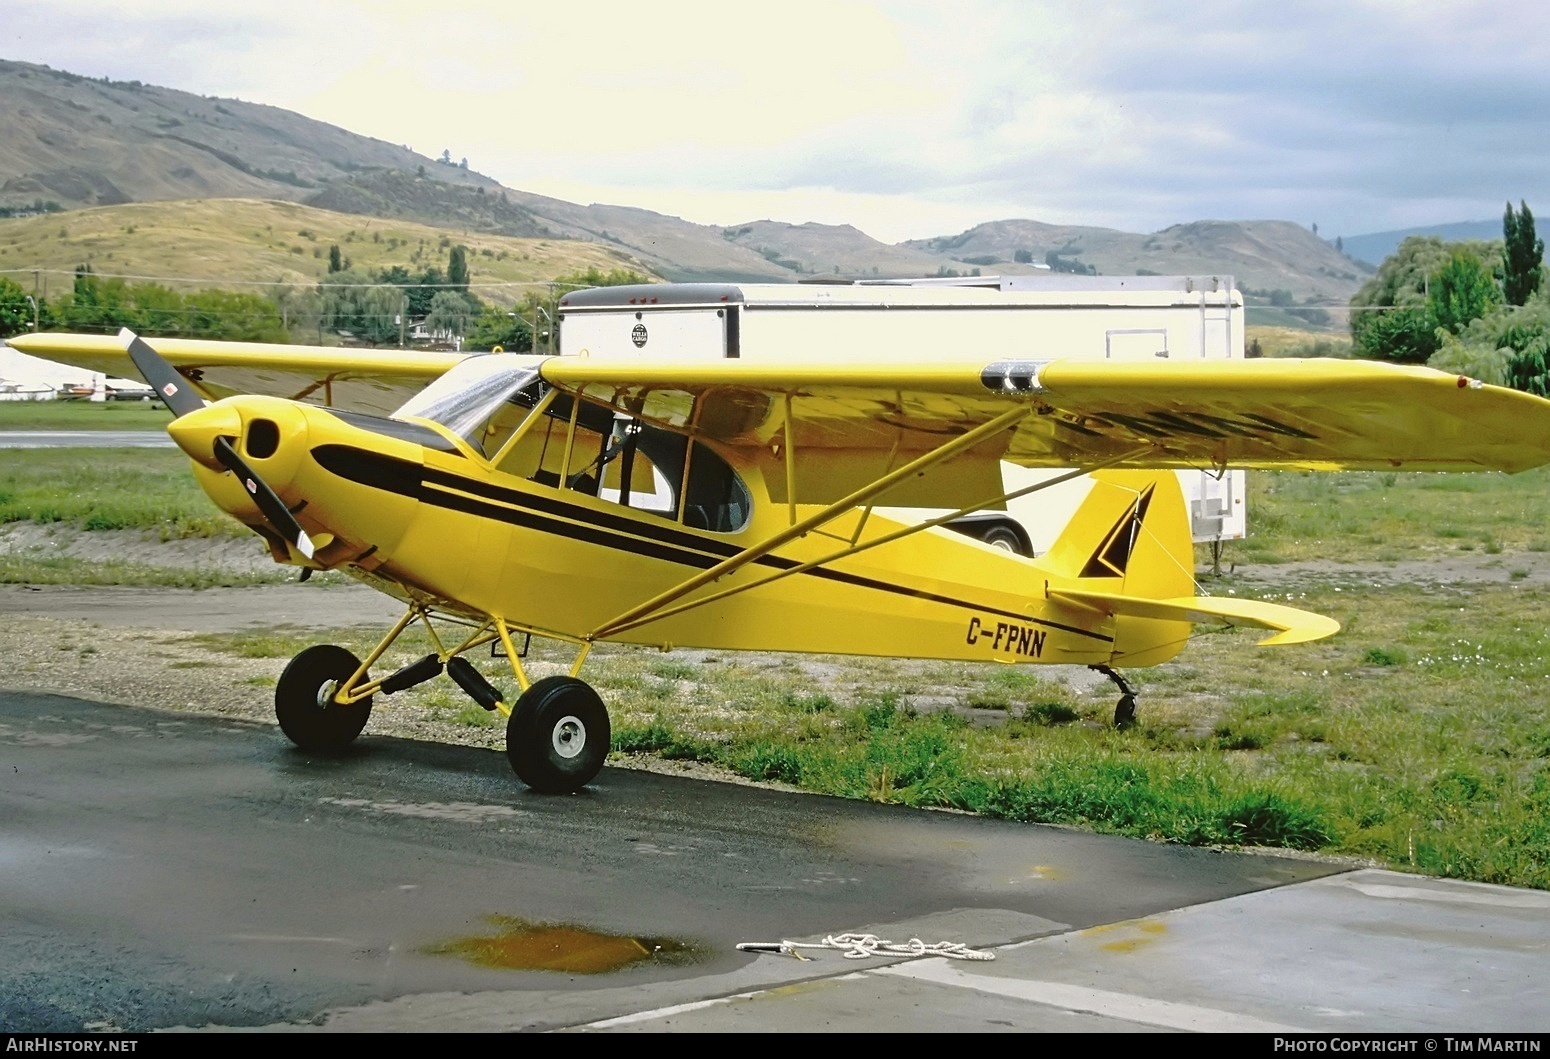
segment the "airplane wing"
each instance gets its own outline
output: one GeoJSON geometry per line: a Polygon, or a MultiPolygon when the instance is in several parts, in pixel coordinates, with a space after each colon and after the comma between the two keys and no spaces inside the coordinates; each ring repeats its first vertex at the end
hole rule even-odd
{"type": "MultiPolygon", "coordinates": [[[[913,481],[900,482],[885,502],[931,506],[979,502],[999,492],[1001,460],[1032,467],[1084,467],[1112,460],[1129,467],[1468,470],[1521,471],[1550,461],[1550,400],[1420,367],[1363,361],[1262,359],[1222,361],[993,360],[949,363],[768,363],[671,359],[563,357],[542,361],[542,375],[549,384],[626,413],[724,442],[761,466],[776,502],[830,503],[919,455],[1017,409],[1014,424],[913,481]]],[[[153,346],[211,400],[237,393],[267,394],[386,414],[462,359],[459,354],[157,339],[153,346]]],[[[115,336],[36,334],[8,339],[21,352],[120,377],[134,370],[115,336]]]]}
{"type": "Polygon", "coordinates": [[[607,360],[575,357],[547,359],[540,370],[550,384],[668,427],[687,428],[743,450],[746,458],[760,465],[776,502],[831,503],[937,446],[1018,409],[1014,425],[888,493],[883,503],[936,507],[975,504],[999,493],[1001,459],[1030,467],[1090,467],[1106,461],[1137,468],[1249,468],[1518,471],[1550,462],[1550,400],[1420,367],[1351,360],[1251,360],[1188,362],[990,361],[983,363],[843,363],[772,364],[734,361],[607,360]]]}
{"type": "MultiPolygon", "coordinates": [[[[158,338],[152,340],[156,350],[211,401],[241,393],[270,395],[376,414],[390,414],[427,384],[464,358],[460,354],[412,351],[347,349],[339,348],[158,338]]],[[[25,354],[117,377],[139,377],[124,347],[116,336],[39,333],[13,337],[5,342],[25,354]]]]}
{"type": "Polygon", "coordinates": [[[1003,460],[1031,467],[1083,467],[1107,460],[1138,468],[1251,468],[1518,471],[1550,462],[1550,400],[1421,367],[1333,359],[1176,362],[988,361],[984,364],[760,364],[737,361],[703,363],[565,358],[544,361],[541,374],[553,385],[664,425],[691,429],[747,451],[778,484],[790,469],[800,480],[795,488],[798,501],[824,503],[851,481],[898,467],[909,457],[1020,408],[1014,425],[953,461],[979,481],[967,488],[956,487],[950,474],[919,490],[933,499],[918,502],[890,495],[885,502],[943,504],[983,488],[987,466],[1003,460]],[[854,463],[854,470],[826,488],[823,474],[802,474],[806,466],[828,471],[854,463]]]}

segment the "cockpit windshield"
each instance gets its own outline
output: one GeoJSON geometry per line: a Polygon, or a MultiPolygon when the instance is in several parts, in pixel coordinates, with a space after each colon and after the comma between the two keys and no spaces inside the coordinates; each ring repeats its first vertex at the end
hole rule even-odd
{"type": "Polygon", "coordinates": [[[507,354],[469,356],[398,409],[392,419],[432,421],[463,440],[496,471],[551,489],[587,496],[677,522],[691,529],[724,533],[738,532],[748,523],[752,505],[749,490],[733,467],[710,446],[690,435],[645,422],[606,405],[577,401],[569,392],[553,393],[544,401],[545,386],[538,372],[539,359],[507,354]]]}
{"type": "Polygon", "coordinates": [[[393,415],[394,419],[421,418],[440,424],[477,447],[484,427],[502,407],[523,391],[536,387],[539,378],[536,366],[505,354],[470,355],[400,407],[393,415]]]}

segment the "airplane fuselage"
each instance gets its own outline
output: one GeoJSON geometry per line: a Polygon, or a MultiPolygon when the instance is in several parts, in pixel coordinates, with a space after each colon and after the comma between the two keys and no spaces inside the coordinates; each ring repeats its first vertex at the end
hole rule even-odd
{"type": "MultiPolygon", "coordinates": [[[[320,544],[312,566],[342,570],[400,596],[477,618],[499,617],[516,628],[578,640],[602,639],[670,647],[838,653],[1029,663],[1105,664],[1114,661],[1117,619],[1046,599],[1046,590],[1072,581],[1047,566],[941,529],[915,533],[696,607],[611,632],[617,618],[789,527],[794,509],[770,501],[757,467],[736,467],[750,499],[743,524],[728,533],[694,528],[677,519],[570,487],[504,471],[473,445],[429,424],[347,415],[273,398],[232,398],[185,418],[179,441],[195,455],[200,483],[220,506],[267,537],[278,560],[307,563],[274,537],[236,477],[198,458],[197,419],[224,408],[218,434],[241,434],[247,458],[320,544]]],[[[793,567],[849,551],[898,529],[900,524],[854,509],[685,595],[672,606],[765,580],[793,567]]]]}

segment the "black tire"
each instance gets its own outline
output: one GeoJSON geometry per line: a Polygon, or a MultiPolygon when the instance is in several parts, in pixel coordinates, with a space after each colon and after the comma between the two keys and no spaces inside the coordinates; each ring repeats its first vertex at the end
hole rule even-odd
{"type": "Polygon", "coordinates": [[[1135,696],[1131,694],[1123,694],[1119,700],[1116,707],[1114,722],[1116,728],[1127,728],[1133,726],[1136,722],[1136,716],[1137,704],[1135,696]]]}
{"type": "Polygon", "coordinates": [[[988,526],[980,532],[979,539],[990,546],[1019,555],[1026,555],[1026,550],[1023,540],[1016,530],[1004,524],[995,523],[988,526]]]}
{"type": "Polygon", "coordinates": [[[333,704],[332,696],[338,685],[354,674],[361,662],[349,651],[336,645],[316,645],[302,651],[292,659],[279,678],[275,692],[276,715],[283,732],[300,748],[313,751],[337,750],[355,741],[369,720],[372,703],[371,696],[350,705],[333,704]]]}
{"type": "Polygon", "coordinates": [[[571,793],[583,787],[598,775],[610,747],[611,729],[607,710],[598,694],[586,682],[567,676],[550,676],[533,683],[517,702],[507,723],[507,755],[514,772],[529,788],[542,793],[571,793]]]}

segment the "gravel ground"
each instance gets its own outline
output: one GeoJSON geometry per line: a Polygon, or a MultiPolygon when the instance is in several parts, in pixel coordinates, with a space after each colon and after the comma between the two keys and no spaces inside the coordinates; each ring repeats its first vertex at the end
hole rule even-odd
{"type": "MultiPolygon", "coordinates": [[[[403,613],[399,602],[357,583],[288,582],[247,587],[194,590],[172,588],[64,585],[0,585],[0,657],[5,659],[0,688],[36,691],[274,726],[273,688],[286,657],[243,657],[211,644],[210,635],[274,631],[285,635],[316,632],[315,642],[333,641],[340,629],[363,628],[377,636],[403,613]]],[[[113,558],[147,565],[249,572],[275,568],[263,547],[254,539],[161,542],[155,535],[134,531],[78,532],[59,527],[0,526],[0,554],[60,555],[80,559],[113,558]]],[[[367,733],[505,750],[504,725],[483,728],[438,718],[438,712],[416,702],[417,690],[376,702],[367,733]]],[[[637,755],[612,756],[610,765],[747,783],[738,776],[697,762],[670,762],[637,755]]],[[[562,668],[533,662],[528,669],[535,679],[562,668]]]]}
{"type": "MultiPolygon", "coordinates": [[[[286,660],[275,657],[246,658],[218,649],[202,636],[270,629],[291,633],[317,631],[317,641],[332,639],[327,630],[361,627],[382,630],[401,613],[398,603],[361,585],[288,582],[251,587],[203,589],[0,585],[0,656],[7,660],[0,687],[51,692],[104,701],[273,724],[273,685],[286,660]]],[[[253,538],[160,542],[154,535],[129,531],[82,533],[54,527],[10,526],[0,528],[0,553],[62,555],[85,560],[112,558],[151,565],[243,571],[274,569],[262,546],[253,538]]],[[[1236,570],[1233,579],[1258,584],[1415,581],[1420,583],[1507,582],[1543,584],[1550,580],[1550,565],[1539,555],[1514,557],[1474,555],[1383,564],[1288,564],[1236,570]]],[[[437,718],[436,711],[417,706],[412,691],[376,705],[369,732],[503,749],[504,727],[478,728],[437,718]]],[[[727,776],[697,765],[639,759],[624,763],[664,771],[727,776]]],[[[1074,687],[1102,684],[1104,679],[1078,667],[1057,667],[1074,687]]],[[[1206,592],[1225,590],[1207,579],[1206,592]]],[[[541,664],[532,669],[535,677],[548,674],[541,664]]]]}

